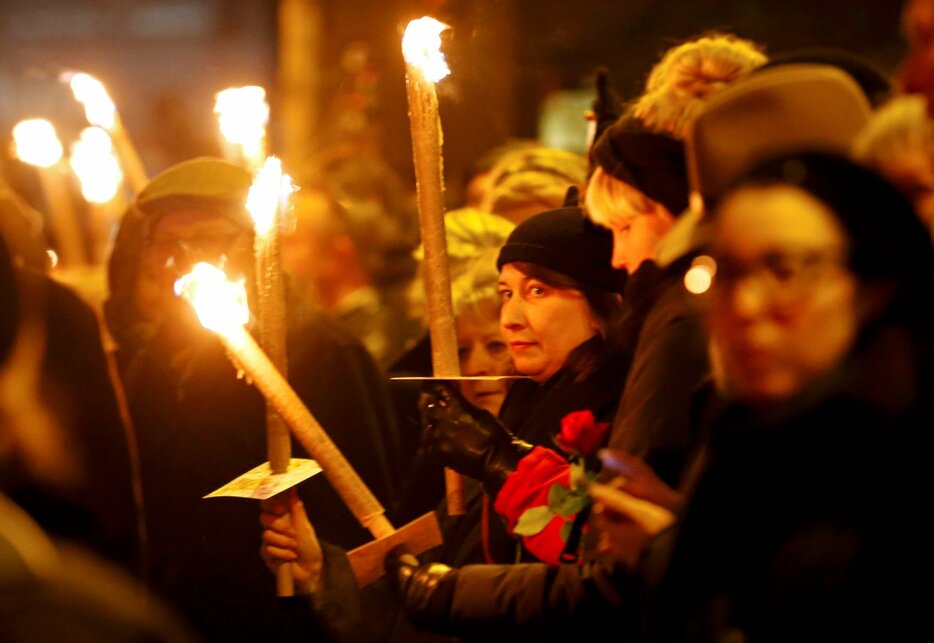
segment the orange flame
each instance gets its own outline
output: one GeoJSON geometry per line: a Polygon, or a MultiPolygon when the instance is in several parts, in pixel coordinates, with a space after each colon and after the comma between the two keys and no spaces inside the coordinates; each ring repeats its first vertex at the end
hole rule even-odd
{"type": "Polygon", "coordinates": [[[205,328],[224,335],[229,335],[248,322],[250,315],[244,281],[231,282],[223,271],[209,263],[198,262],[190,272],[177,280],[174,287],[176,294],[186,299],[193,307],[201,323],[205,328]]]}

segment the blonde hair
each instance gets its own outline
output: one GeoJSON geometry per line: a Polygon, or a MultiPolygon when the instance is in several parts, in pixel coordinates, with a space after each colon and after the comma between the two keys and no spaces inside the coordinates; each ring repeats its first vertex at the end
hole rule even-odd
{"type": "Polygon", "coordinates": [[[745,77],[769,60],[759,45],[731,34],[714,33],[704,35],[669,49],[650,72],[643,93],[630,107],[630,113],[642,121],[645,127],[654,132],[668,134],[682,140],[686,137],[688,128],[708,98],[738,80],[745,77]]]}
{"type": "MultiPolygon", "coordinates": [[[[486,297],[479,289],[486,288],[491,279],[493,295],[498,298],[496,260],[499,250],[506,241],[515,225],[507,219],[470,207],[446,212],[445,223],[448,267],[452,288],[453,304],[456,312],[465,305],[470,304],[470,288],[478,288],[475,297],[486,297]],[[484,274],[480,269],[484,261],[488,262],[491,273],[484,274]]],[[[418,264],[417,274],[406,291],[406,301],[414,318],[426,318],[427,310],[421,264],[425,253],[421,245],[412,253],[418,264]]]]}
{"type": "Polygon", "coordinates": [[[480,316],[493,305],[498,312],[501,302],[499,291],[499,272],[496,266],[496,261],[499,253],[499,249],[488,249],[475,256],[463,267],[463,271],[452,281],[452,301],[455,317],[459,317],[463,314],[473,314],[480,316]]]}
{"type": "Polygon", "coordinates": [[[912,155],[921,155],[934,160],[934,127],[928,117],[926,99],[919,95],[905,95],[894,98],[877,110],[853,144],[853,155],[855,159],[885,174],[892,161],[912,155]]]}
{"type": "Polygon", "coordinates": [[[598,166],[588,182],[585,195],[585,208],[590,219],[598,225],[609,228],[616,222],[626,221],[639,215],[649,213],[661,206],[637,189],[622,181],[615,178],[598,166]]]}

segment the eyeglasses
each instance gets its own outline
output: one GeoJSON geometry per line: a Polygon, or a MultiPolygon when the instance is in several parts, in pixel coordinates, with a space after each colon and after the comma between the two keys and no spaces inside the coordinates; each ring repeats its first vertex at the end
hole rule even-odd
{"type": "Polygon", "coordinates": [[[196,259],[208,259],[213,260],[223,257],[229,257],[249,242],[249,235],[242,230],[223,234],[201,234],[188,237],[180,237],[170,236],[153,238],[145,254],[145,259],[151,268],[166,268],[189,262],[196,259]]]}
{"type": "Polygon", "coordinates": [[[723,296],[732,292],[742,281],[751,285],[773,305],[783,307],[798,304],[807,299],[826,278],[846,270],[847,252],[841,247],[829,247],[792,250],[776,250],[767,252],[752,260],[741,260],[728,254],[713,254],[716,267],[710,291],[712,296],[723,296]]]}

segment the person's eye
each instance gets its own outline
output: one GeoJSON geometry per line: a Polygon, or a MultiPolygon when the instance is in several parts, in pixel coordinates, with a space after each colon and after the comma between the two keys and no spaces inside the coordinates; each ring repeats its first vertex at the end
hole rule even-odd
{"type": "Polygon", "coordinates": [[[764,258],[763,265],[770,275],[779,282],[788,282],[794,279],[800,272],[800,266],[795,265],[795,262],[786,256],[780,255],[771,255],[764,258]]]}
{"type": "Polygon", "coordinates": [[[528,287],[528,293],[533,296],[538,297],[544,296],[548,292],[545,286],[539,283],[531,283],[528,287]]]}
{"type": "Polygon", "coordinates": [[[508,300],[512,298],[512,291],[507,289],[501,289],[499,292],[500,296],[502,300],[508,300]]]}
{"type": "Polygon", "coordinates": [[[458,347],[458,357],[460,361],[466,360],[470,353],[469,347],[458,347]]]}

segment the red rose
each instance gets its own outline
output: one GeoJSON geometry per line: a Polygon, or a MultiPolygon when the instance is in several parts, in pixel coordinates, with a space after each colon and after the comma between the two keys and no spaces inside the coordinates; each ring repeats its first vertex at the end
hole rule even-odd
{"type": "Polygon", "coordinates": [[[596,422],[592,410],[584,410],[568,413],[561,421],[561,430],[556,439],[560,447],[567,452],[576,452],[583,455],[587,455],[594,452],[602,444],[603,438],[609,426],[608,422],[596,422]]]}

